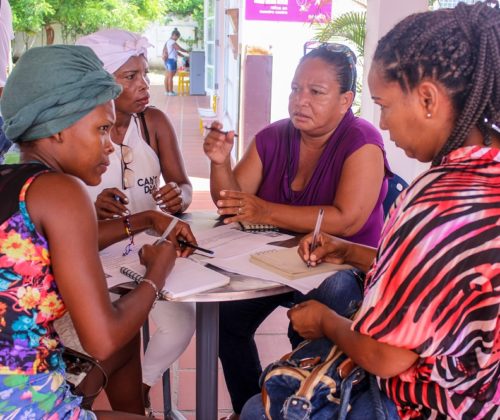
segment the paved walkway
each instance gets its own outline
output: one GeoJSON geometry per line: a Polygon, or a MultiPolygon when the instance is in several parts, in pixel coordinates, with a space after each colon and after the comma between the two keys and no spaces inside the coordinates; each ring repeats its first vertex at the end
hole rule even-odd
{"type": "Polygon", "coordinates": [[[205,108],[209,106],[209,97],[205,96],[166,96],[163,94],[164,90],[162,85],[153,85],[151,89],[151,104],[162,110],[168,115],[174,126],[179,142],[187,170],[193,184],[194,193],[192,203],[189,210],[202,210],[215,209],[209,194],[209,165],[208,160],[204,154],[202,147],[203,135],[200,131],[200,122],[197,110],[199,108],[205,108]]]}

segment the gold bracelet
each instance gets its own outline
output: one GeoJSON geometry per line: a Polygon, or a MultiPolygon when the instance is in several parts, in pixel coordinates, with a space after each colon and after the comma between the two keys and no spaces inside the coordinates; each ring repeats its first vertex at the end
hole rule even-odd
{"type": "Polygon", "coordinates": [[[162,296],[160,291],[158,289],[157,285],[151,280],[147,278],[141,278],[143,279],[139,280],[138,284],[145,283],[150,285],[154,290],[155,296],[155,300],[153,304],[153,307],[156,302],[156,301],[160,300],[162,296]]]}

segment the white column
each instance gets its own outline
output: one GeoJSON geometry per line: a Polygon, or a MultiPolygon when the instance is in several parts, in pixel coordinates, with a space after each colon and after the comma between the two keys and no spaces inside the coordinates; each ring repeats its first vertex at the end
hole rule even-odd
{"type": "MultiPolygon", "coordinates": [[[[367,81],[368,73],[374,52],[376,48],[378,40],[385,34],[398,22],[410,14],[428,10],[428,0],[410,0],[406,1],[396,0],[369,0],[367,3],[367,30],[365,43],[364,62],[364,73],[362,99],[362,117],[371,122],[378,127],[380,114],[379,107],[374,105],[371,99],[367,81]]],[[[393,171],[405,179],[406,181],[410,182],[420,173],[424,170],[429,167],[429,164],[423,164],[414,159],[408,158],[402,150],[397,148],[389,138],[388,132],[382,132],[389,163],[393,171]]]]}

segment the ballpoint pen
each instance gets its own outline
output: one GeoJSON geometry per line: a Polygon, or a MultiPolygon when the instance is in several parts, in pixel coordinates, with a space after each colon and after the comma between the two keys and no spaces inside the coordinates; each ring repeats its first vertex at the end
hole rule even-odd
{"type": "MultiPolygon", "coordinates": [[[[313,252],[314,250],[317,246],[317,241],[321,226],[324,213],[324,212],[323,208],[320,208],[313,233],[312,241],[309,249],[309,253],[313,252]]],[[[307,267],[310,267],[310,261],[307,261],[307,267]]]]}
{"type": "Polygon", "coordinates": [[[156,245],[166,240],[167,237],[174,228],[180,219],[177,218],[172,216],[172,220],[171,221],[159,239],[154,242],[155,246],[156,245]]]}
{"type": "Polygon", "coordinates": [[[203,248],[186,241],[181,239],[179,239],[178,242],[180,245],[198,250],[204,253],[212,255],[214,254],[214,251],[203,248]]]}
{"type": "MultiPolygon", "coordinates": [[[[228,134],[228,131],[221,130],[214,127],[204,126],[204,129],[212,131],[215,131],[225,135],[228,134]]],[[[238,138],[238,134],[234,133],[234,137],[238,138]]]]}

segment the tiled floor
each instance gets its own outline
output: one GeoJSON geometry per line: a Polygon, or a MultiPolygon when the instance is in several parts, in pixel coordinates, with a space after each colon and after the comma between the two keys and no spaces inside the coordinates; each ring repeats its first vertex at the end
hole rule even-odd
{"type": "MultiPolygon", "coordinates": [[[[209,174],[209,163],[202,150],[202,138],[197,107],[209,107],[209,98],[201,96],[164,96],[160,78],[152,87],[151,103],[167,113],[175,128],[184,158],[188,173],[192,180],[194,189],[193,200],[189,210],[216,210],[210,197],[208,180],[209,174]]],[[[178,361],[171,367],[172,400],[174,407],[188,419],[195,419],[195,338],[193,338],[187,349],[178,361]]],[[[256,338],[262,361],[264,366],[289,351],[290,347],[286,334],[288,323],[285,309],[280,308],[269,317],[257,332],[256,338]]],[[[231,405],[221,370],[219,370],[219,411],[220,417],[231,412],[231,405]]],[[[152,389],[151,394],[152,406],[158,418],[162,418],[163,405],[161,383],[157,383],[152,389]]],[[[109,404],[102,393],[93,407],[98,408],[108,408],[109,404]]]]}

